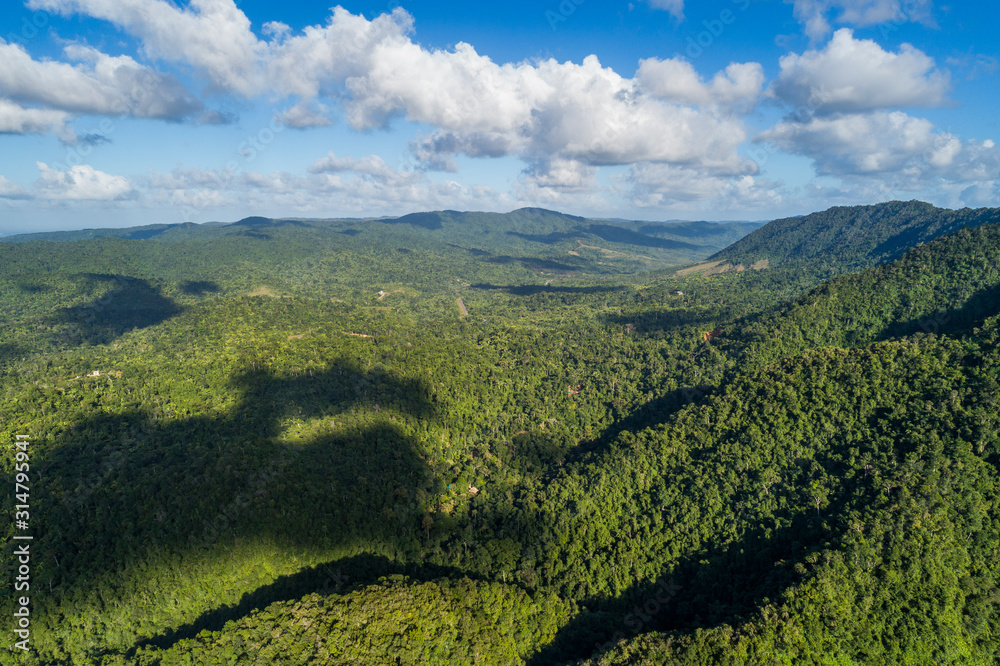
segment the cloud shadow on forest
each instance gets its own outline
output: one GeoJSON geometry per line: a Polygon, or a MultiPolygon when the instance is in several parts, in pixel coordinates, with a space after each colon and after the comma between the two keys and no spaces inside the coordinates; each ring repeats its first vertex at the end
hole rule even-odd
{"type": "Polygon", "coordinates": [[[541,271],[576,272],[586,269],[586,264],[591,263],[585,259],[578,264],[571,264],[552,259],[535,257],[516,257],[505,255],[500,256],[492,256],[483,260],[491,263],[505,265],[519,263],[525,268],[530,270],[541,271]]]}
{"type": "Polygon", "coordinates": [[[500,291],[519,296],[529,296],[543,293],[562,294],[592,294],[624,291],[626,287],[614,286],[571,286],[549,285],[497,285],[486,283],[478,283],[470,285],[473,289],[500,291]]]}
{"type": "Polygon", "coordinates": [[[977,291],[959,307],[948,310],[941,310],[932,314],[906,321],[897,322],[885,328],[876,339],[883,340],[922,332],[934,334],[958,335],[970,332],[972,328],[982,325],[986,319],[1000,313],[1000,283],[977,291]]]}
{"type": "Polygon", "coordinates": [[[139,229],[126,235],[125,238],[133,240],[144,240],[153,238],[162,234],[180,225],[171,224],[159,227],[139,229]]]}
{"type": "Polygon", "coordinates": [[[481,249],[475,248],[470,248],[451,243],[447,243],[448,246],[454,248],[462,250],[474,256],[480,257],[484,257],[491,256],[490,252],[481,249]]]}
{"type": "Polygon", "coordinates": [[[407,224],[431,231],[439,230],[443,228],[442,217],[439,213],[433,212],[420,212],[408,214],[398,218],[384,219],[377,220],[381,223],[394,225],[399,224],[407,224]]]}
{"type": "Polygon", "coordinates": [[[181,313],[183,309],[146,280],[122,275],[106,274],[84,274],[81,278],[89,288],[96,289],[103,285],[112,286],[103,295],[83,304],[59,309],[55,314],[48,318],[49,325],[61,325],[66,327],[63,333],[68,344],[107,344],[134,329],[154,326],[181,313]]]}
{"type": "Polygon", "coordinates": [[[587,227],[585,231],[606,241],[622,244],[660,249],[677,250],[690,250],[694,251],[703,249],[702,246],[645,234],[630,230],[626,228],[610,225],[599,225],[595,224],[587,227]]]}
{"type": "MultiPolygon", "coordinates": [[[[796,572],[796,565],[804,563],[816,550],[829,542],[831,534],[822,515],[840,515],[846,509],[852,493],[845,488],[825,505],[821,516],[806,507],[784,517],[785,525],[775,530],[772,521],[762,521],[741,512],[735,519],[745,527],[739,539],[693,553],[653,580],[634,585],[617,598],[595,597],[581,600],[587,610],[558,631],[556,638],[528,660],[528,666],[554,666],[591,657],[612,646],[620,639],[648,632],[691,632],[727,624],[733,627],[752,618],[764,603],[779,600],[785,590],[803,580],[803,575],[796,572]]],[[[741,498],[736,495],[731,501],[738,505],[741,498]]]]}
{"type": "Polygon", "coordinates": [[[2,343],[0,346],[0,364],[5,364],[9,362],[15,361],[26,354],[26,350],[22,347],[15,344],[7,343],[2,343]]]}
{"type": "Polygon", "coordinates": [[[32,294],[46,293],[52,291],[52,287],[44,284],[26,283],[19,283],[18,287],[21,291],[32,294]]]}
{"type": "MultiPolygon", "coordinates": [[[[627,327],[632,332],[642,335],[655,335],[685,327],[698,326],[705,328],[707,332],[719,319],[718,313],[695,308],[662,308],[602,316],[605,324],[610,325],[627,327]]],[[[696,338],[700,335],[700,331],[692,334],[696,338]]]]}
{"type": "Polygon", "coordinates": [[[807,511],[795,516],[789,525],[778,530],[750,527],[740,540],[684,558],[672,569],[652,581],[632,586],[618,599],[588,599],[584,603],[588,609],[558,631],[554,640],[528,660],[528,666],[554,666],[595,656],[621,639],[649,632],[691,632],[727,624],[733,626],[749,620],[766,600],[777,600],[786,589],[800,582],[803,577],[795,572],[794,565],[804,561],[830,534],[821,527],[822,521],[807,511]]]}
{"type": "Polygon", "coordinates": [[[191,295],[202,295],[221,292],[221,290],[217,283],[210,281],[198,280],[196,281],[185,281],[180,284],[180,289],[184,294],[191,295]]]}
{"type": "Polygon", "coordinates": [[[701,402],[705,398],[709,396],[717,389],[709,384],[700,386],[686,386],[668,392],[640,406],[622,418],[615,421],[609,426],[595,439],[581,442],[567,452],[567,462],[571,463],[581,461],[605,450],[624,432],[638,433],[648,428],[657,426],[666,422],[684,407],[701,402]]]}
{"type": "MultiPolygon", "coordinates": [[[[352,360],[339,360],[323,370],[279,377],[255,363],[231,380],[231,389],[241,396],[236,406],[224,415],[172,419],[146,412],[95,415],[53,436],[57,445],[37,461],[41,481],[37,492],[53,500],[43,522],[51,533],[38,536],[45,549],[38,556],[61,564],[46,572],[44,584],[53,588],[52,600],[71,593],[87,598],[108,587],[126,588],[142,578],[138,572],[160,553],[182,553],[197,560],[239,543],[266,543],[287,552],[360,550],[382,559],[381,569],[392,569],[386,562],[421,549],[421,510],[418,495],[437,491],[433,476],[422,456],[422,444],[399,423],[399,416],[435,423],[440,417],[423,381],[399,377],[382,369],[364,369],[352,360]],[[315,436],[290,446],[278,439],[291,419],[322,419],[315,436]],[[366,408],[366,421],[344,426],[333,423],[358,405],[366,408]],[[370,508],[385,507],[391,515],[370,508]]],[[[251,607],[264,607],[316,577],[306,571],[248,593],[236,604],[207,611],[182,629],[159,636],[163,642],[183,637],[194,627],[211,626],[251,607]]]]}

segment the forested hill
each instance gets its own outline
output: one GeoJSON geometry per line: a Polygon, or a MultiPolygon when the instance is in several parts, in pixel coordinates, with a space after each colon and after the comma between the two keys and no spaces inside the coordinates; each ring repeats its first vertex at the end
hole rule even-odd
{"type": "Polygon", "coordinates": [[[744,370],[751,364],[762,365],[815,348],[859,346],[877,341],[922,333],[950,333],[967,332],[1000,312],[1000,224],[986,224],[972,229],[967,228],[912,249],[895,261],[832,279],[803,295],[764,313],[754,315],[734,325],[732,334],[720,337],[719,346],[741,356],[740,368],[744,370]]]}
{"type": "Polygon", "coordinates": [[[203,235],[208,229],[226,226],[222,223],[216,222],[201,224],[187,223],[168,224],[164,223],[120,228],[88,228],[79,230],[26,233],[0,237],[0,242],[20,242],[43,241],[68,242],[104,238],[117,238],[133,240],[146,240],[156,238],[166,234],[162,239],[172,239],[203,235]]]}
{"type": "Polygon", "coordinates": [[[630,271],[660,268],[699,261],[731,244],[762,225],[757,222],[722,222],[686,221],[654,222],[590,219],[537,208],[523,208],[507,213],[443,211],[413,213],[399,217],[355,219],[320,219],[248,217],[232,224],[160,224],[121,229],[97,229],[17,235],[0,239],[7,242],[54,241],[74,241],[105,238],[183,242],[209,240],[232,236],[271,241],[275,234],[320,237],[323,244],[346,244],[348,238],[412,249],[424,249],[457,255],[463,253],[496,262],[541,259],[549,261],[552,268],[568,270],[587,270],[585,264],[609,266],[630,271]]]}
{"type": "Polygon", "coordinates": [[[379,220],[388,224],[402,226],[412,231],[419,227],[431,237],[485,250],[523,243],[527,248],[546,246],[566,252],[579,250],[581,246],[612,244],[631,251],[662,256],[693,256],[715,247],[724,248],[762,225],[754,222],[653,222],[587,219],[538,208],[523,208],[504,214],[494,213],[443,211],[411,214],[399,218],[379,220]]]}
{"type": "MultiPolygon", "coordinates": [[[[486,249],[481,214],[439,213],[404,218],[330,221],[249,218],[230,225],[147,228],[148,236],[0,244],[0,478],[30,487],[32,655],[0,649],[0,665],[353,664],[544,666],[702,664],[997,664],[1000,626],[1000,224],[985,224],[934,239],[887,263],[821,283],[829,270],[806,261],[787,271],[639,272],[638,254],[605,240],[546,236],[602,224],[652,237],[642,226],[524,211],[490,228],[506,250],[486,249]]],[[[0,566],[14,571],[17,526],[8,520],[0,566]]],[[[15,613],[14,577],[5,578],[0,615],[15,613]]],[[[14,517],[16,497],[8,491],[3,510],[14,517]]]]}
{"type": "Polygon", "coordinates": [[[953,233],[965,226],[973,227],[1000,220],[1000,209],[987,208],[954,210],[942,209],[920,201],[901,202],[896,201],[866,206],[837,207],[803,216],[774,220],[709,258],[747,267],[767,259],[771,267],[792,262],[807,262],[843,272],[889,261],[903,254],[907,249],[940,236],[953,233]]]}

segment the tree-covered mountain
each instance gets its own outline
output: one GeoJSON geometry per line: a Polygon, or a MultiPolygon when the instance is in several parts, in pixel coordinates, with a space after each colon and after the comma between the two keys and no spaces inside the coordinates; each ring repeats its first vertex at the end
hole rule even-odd
{"type": "Polygon", "coordinates": [[[229,225],[162,224],[120,229],[99,229],[19,235],[2,238],[5,242],[72,241],[102,238],[180,242],[203,241],[235,236],[269,241],[275,234],[290,227],[310,231],[311,236],[327,246],[349,245],[348,240],[399,246],[410,250],[431,249],[462,250],[476,258],[501,262],[520,262],[558,270],[608,271],[601,266],[612,266],[616,270],[646,270],[698,261],[727,246],[761,225],[753,222],[655,222],[594,220],[536,208],[525,208],[506,213],[440,211],[415,213],[396,218],[340,219],[333,220],[249,217],[229,225]]]}
{"type": "Polygon", "coordinates": [[[1000,209],[969,209],[955,210],[941,209],[920,201],[901,202],[895,201],[875,205],[839,207],[803,216],[774,220],[711,257],[709,261],[722,261],[748,267],[765,260],[773,267],[795,262],[835,268],[839,273],[893,260],[910,248],[943,235],[951,234],[966,226],[971,227],[1000,221],[1000,209]]]}
{"type": "MultiPolygon", "coordinates": [[[[416,222],[250,219],[225,227],[169,229],[154,237],[1,243],[0,439],[30,436],[32,655],[0,654],[0,663],[75,664],[389,663],[604,664],[994,663],[1000,632],[1000,298],[1000,225],[989,223],[936,238],[884,264],[817,284],[828,269],[706,273],[640,272],[625,262],[577,272],[488,259],[504,254],[455,240],[457,219],[418,217],[416,222]]],[[[14,487],[17,459],[11,447],[4,456],[4,484],[14,487]]],[[[549,214],[533,213],[531,236],[546,235],[549,214]]],[[[10,524],[4,565],[16,564],[10,524]]]]}
{"type": "Polygon", "coordinates": [[[820,286],[767,312],[753,315],[736,322],[718,341],[719,346],[738,357],[737,367],[746,367],[746,363],[765,364],[808,350],[823,347],[851,347],[921,333],[950,333],[970,330],[997,312],[1000,301],[1000,224],[988,224],[971,229],[967,228],[910,250],[898,260],[857,273],[834,278],[820,286]]]}

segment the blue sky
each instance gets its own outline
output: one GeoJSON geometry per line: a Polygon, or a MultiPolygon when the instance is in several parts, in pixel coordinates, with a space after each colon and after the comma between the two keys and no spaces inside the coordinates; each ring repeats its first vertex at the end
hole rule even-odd
{"type": "Polygon", "coordinates": [[[629,3],[570,0],[525,3],[411,2],[283,3],[223,0],[29,0],[0,7],[0,232],[236,219],[249,215],[324,217],[384,215],[431,209],[500,210],[536,205],[582,215],[647,219],[766,219],[851,204],[917,198],[948,207],[1000,205],[1000,54],[994,45],[995,6],[972,2],[945,4],[932,0],[639,0],[629,3]]]}

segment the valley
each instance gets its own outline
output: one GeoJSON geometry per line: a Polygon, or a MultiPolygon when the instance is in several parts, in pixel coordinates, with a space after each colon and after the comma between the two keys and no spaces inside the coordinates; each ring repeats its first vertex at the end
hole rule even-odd
{"type": "MultiPolygon", "coordinates": [[[[231,224],[172,225],[40,234],[0,238],[0,437],[32,441],[32,653],[26,661],[0,651],[0,663],[121,665],[271,663],[610,665],[625,664],[994,663],[1000,620],[1000,209],[945,210],[916,201],[847,207],[769,222],[639,222],[587,219],[535,208],[506,213],[423,212],[394,218],[336,220],[248,218],[231,224]]],[[[16,455],[6,447],[3,475],[14,487],[16,455]]],[[[3,565],[16,565],[11,544],[3,565]]]]}

